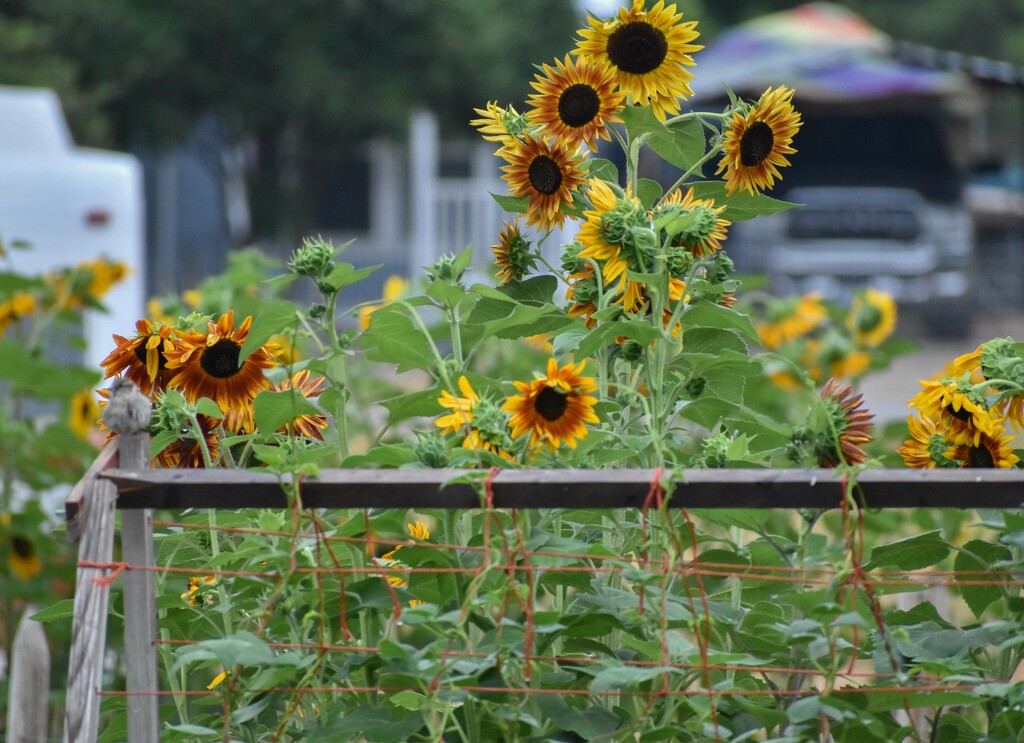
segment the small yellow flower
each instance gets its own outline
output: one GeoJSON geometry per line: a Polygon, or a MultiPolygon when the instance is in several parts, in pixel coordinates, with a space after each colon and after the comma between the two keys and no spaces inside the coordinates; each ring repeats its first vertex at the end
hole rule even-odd
{"type": "Polygon", "coordinates": [[[417,520],[411,523],[407,523],[406,527],[413,539],[425,540],[429,539],[430,535],[428,527],[424,523],[419,520],[417,520]]]}
{"type": "Polygon", "coordinates": [[[231,673],[228,671],[223,671],[214,678],[207,686],[207,690],[212,690],[226,680],[231,673]]]}
{"type": "Polygon", "coordinates": [[[382,302],[378,304],[372,304],[361,307],[358,312],[358,321],[360,330],[364,331],[369,328],[371,315],[377,309],[403,297],[408,292],[409,286],[409,282],[404,278],[398,275],[391,275],[385,282],[382,292],[382,302]]]}
{"type": "Polygon", "coordinates": [[[465,375],[461,375],[458,381],[458,385],[463,397],[456,397],[444,389],[438,399],[438,404],[452,412],[440,417],[435,421],[435,425],[440,429],[442,434],[458,432],[463,426],[473,422],[473,410],[479,401],[479,397],[474,391],[465,375]]]}

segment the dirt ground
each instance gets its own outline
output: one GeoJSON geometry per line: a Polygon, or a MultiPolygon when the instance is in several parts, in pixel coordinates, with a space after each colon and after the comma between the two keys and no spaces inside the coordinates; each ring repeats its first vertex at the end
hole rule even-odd
{"type": "Polygon", "coordinates": [[[970,336],[960,341],[937,340],[927,337],[916,320],[911,317],[899,317],[896,335],[918,344],[919,348],[917,352],[896,358],[887,371],[870,374],[860,384],[865,406],[875,414],[878,425],[905,418],[909,412],[906,402],[920,390],[918,381],[941,373],[945,365],[960,355],[973,351],[982,343],[993,338],[1010,336],[1019,341],[1024,340],[1024,312],[989,310],[975,318],[970,336]]]}

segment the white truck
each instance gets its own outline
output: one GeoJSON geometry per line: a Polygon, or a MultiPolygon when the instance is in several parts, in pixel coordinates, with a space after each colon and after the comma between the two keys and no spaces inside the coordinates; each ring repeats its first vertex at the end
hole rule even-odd
{"type": "Polygon", "coordinates": [[[113,287],[103,300],[110,312],[86,311],[83,331],[87,346],[81,363],[97,370],[101,359],[113,348],[111,334],[131,335],[136,320],[143,316],[145,264],[143,179],[140,163],[128,154],[75,147],[58,98],[52,90],[0,86],[0,235],[6,245],[18,240],[31,244],[31,250],[8,250],[15,272],[34,276],[55,268],[104,257],[123,262],[132,269],[128,279],[113,287]]]}

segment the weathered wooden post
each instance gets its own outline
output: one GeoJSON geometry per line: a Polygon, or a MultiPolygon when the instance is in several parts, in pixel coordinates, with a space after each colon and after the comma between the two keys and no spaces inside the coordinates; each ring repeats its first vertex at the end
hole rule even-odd
{"type": "MultiPolygon", "coordinates": [[[[104,569],[87,565],[112,561],[117,490],[109,481],[98,479],[91,470],[84,483],[82,498],[81,539],[77,572],[64,738],[67,743],[92,743],[97,738],[100,688],[107,626],[109,587],[104,569]]],[[[143,641],[139,639],[146,630],[146,615],[154,612],[151,571],[139,571],[142,581],[125,581],[126,624],[125,635],[129,690],[155,691],[155,654],[152,643],[155,630],[149,629],[143,641]],[[141,601],[148,589],[150,598],[145,605],[141,601]],[[132,651],[141,654],[133,658],[132,651]]],[[[147,427],[151,417],[151,402],[130,382],[118,379],[111,385],[111,396],[102,418],[109,429],[118,433],[119,466],[132,468],[145,467],[149,460],[147,427]]],[[[129,696],[129,739],[133,741],[157,741],[156,696],[129,696]]],[[[131,546],[126,546],[124,558],[134,564],[147,564],[145,544],[129,539],[131,546]]],[[[141,528],[129,519],[124,526],[130,532],[141,532],[141,528]]],[[[148,512],[138,512],[135,520],[148,523],[148,512]]],[[[151,532],[147,532],[150,541],[148,564],[152,564],[151,532]]],[[[149,626],[155,625],[155,618],[150,617],[149,626]]]]}
{"type": "MultiPolygon", "coordinates": [[[[156,650],[154,642],[156,633],[155,574],[152,570],[129,570],[124,574],[126,683],[128,692],[138,692],[129,696],[127,701],[129,741],[142,743],[156,743],[159,739],[158,691],[156,650]]],[[[151,410],[150,401],[132,384],[128,410],[129,427],[135,427],[134,431],[120,430],[119,468],[136,470],[149,468],[150,459],[150,439],[147,431],[151,410]]],[[[130,509],[121,511],[121,531],[122,559],[130,566],[154,567],[154,551],[151,509],[130,509]]]]}
{"type": "Polygon", "coordinates": [[[12,648],[12,663],[10,675],[6,740],[12,743],[45,743],[48,739],[49,699],[51,660],[48,644],[41,624],[29,618],[38,609],[29,604],[25,609],[16,632],[12,648]]]}

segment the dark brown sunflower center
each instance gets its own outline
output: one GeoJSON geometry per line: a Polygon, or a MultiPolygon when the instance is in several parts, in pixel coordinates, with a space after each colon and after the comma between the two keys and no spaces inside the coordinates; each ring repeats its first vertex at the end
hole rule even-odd
{"type": "Polygon", "coordinates": [[[566,88],[559,97],[558,108],[559,117],[566,126],[573,127],[581,127],[593,121],[598,115],[600,111],[600,97],[594,88],[584,83],[577,83],[566,88]]]}
{"type": "Polygon", "coordinates": [[[544,387],[537,396],[534,406],[537,413],[547,421],[552,422],[559,420],[565,412],[568,406],[568,396],[554,388],[550,387],[544,387]]]}
{"type": "MultiPolygon", "coordinates": [[[[147,350],[144,344],[135,348],[134,352],[139,362],[146,366],[147,362],[147,350]]],[[[166,369],[166,360],[162,351],[158,351],[158,367],[160,371],[166,369]]]]}
{"type": "Polygon", "coordinates": [[[13,536],[11,539],[11,547],[13,552],[18,558],[25,559],[31,558],[33,554],[33,550],[31,542],[25,538],[20,536],[13,536]]]}
{"type": "Polygon", "coordinates": [[[740,152],[741,164],[746,167],[756,166],[768,158],[774,146],[774,134],[771,126],[764,122],[760,121],[753,123],[743,134],[740,141],[740,152]]]}
{"type": "Polygon", "coordinates": [[[995,468],[995,462],[991,452],[987,447],[981,446],[971,446],[968,451],[968,466],[972,468],[995,468]]]}
{"type": "Polygon", "coordinates": [[[557,162],[547,155],[539,155],[532,160],[528,169],[528,175],[531,185],[535,190],[544,195],[552,195],[559,190],[563,178],[561,170],[557,162]]]}
{"type": "Polygon", "coordinates": [[[667,56],[669,45],[663,31],[644,21],[638,21],[623,25],[609,36],[606,47],[609,60],[620,70],[627,73],[640,74],[648,73],[658,68],[667,56]]]}
{"type": "Polygon", "coordinates": [[[200,361],[201,366],[206,373],[213,377],[221,379],[229,378],[237,374],[239,370],[239,359],[240,345],[229,339],[222,339],[203,351],[200,361]]]}
{"type": "Polygon", "coordinates": [[[964,406],[959,409],[954,409],[953,405],[951,404],[946,406],[946,410],[952,417],[965,422],[971,420],[971,413],[964,406]]]}

